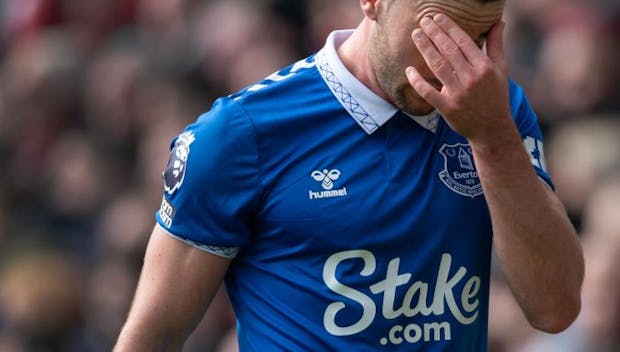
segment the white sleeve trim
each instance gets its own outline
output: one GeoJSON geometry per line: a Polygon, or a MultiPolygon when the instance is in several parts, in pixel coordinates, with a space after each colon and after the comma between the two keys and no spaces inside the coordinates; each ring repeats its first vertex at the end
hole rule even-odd
{"type": "Polygon", "coordinates": [[[228,247],[222,246],[204,245],[188,239],[185,239],[179,236],[172,233],[167,229],[162,226],[158,222],[158,226],[166,233],[170,236],[178,240],[203,251],[214,255],[228,259],[234,259],[240,251],[240,247],[228,247]]]}

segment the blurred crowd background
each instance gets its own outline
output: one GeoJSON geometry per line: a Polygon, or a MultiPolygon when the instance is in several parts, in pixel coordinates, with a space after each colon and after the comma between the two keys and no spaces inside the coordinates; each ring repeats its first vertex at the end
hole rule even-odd
{"type": "MultiPolygon", "coordinates": [[[[0,0],[0,352],[79,351],[110,351],[127,313],[162,190],[161,173],[167,161],[170,139],[209,107],[217,96],[229,94],[319,49],[330,30],[355,27],[362,17],[357,0],[0,0]]],[[[613,0],[509,0],[507,6],[505,48],[513,78],[523,85],[539,115],[546,141],[547,162],[558,192],[583,240],[587,264],[582,313],[570,330],[557,336],[538,333],[530,328],[515,303],[498,267],[493,274],[489,342],[491,351],[620,351],[620,90],[620,2],[613,0]]],[[[185,351],[235,351],[234,319],[223,291],[188,342],[185,351]]]]}

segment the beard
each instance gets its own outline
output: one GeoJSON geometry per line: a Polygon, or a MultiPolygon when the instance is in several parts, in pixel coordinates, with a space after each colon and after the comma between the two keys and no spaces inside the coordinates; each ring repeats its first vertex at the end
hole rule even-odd
{"type": "Polygon", "coordinates": [[[410,115],[419,116],[427,115],[433,112],[435,108],[417,93],[413,87],[406,80],[406,83],[397,85],[384,87],[380,82],[382,88],[390,98],[395,106],[404,112],[410,115]],[[387,93],[386,89],[392,89],[394,92],[387,93]]]}
{"type": "Polygon", "coordinates": [[[419,95],[409,83],[405,74],[405,69],[406,65],[402,64],[394,57],[390,57],[391,50],[388,44],[387,37],[378,30],[371,38],[369,46],[370,63],[380,87],[388,97],[390,103],[391,103],[404,112],[411,115],[420,116],[427,115],[433,112],[435,108],[419,95]]]}

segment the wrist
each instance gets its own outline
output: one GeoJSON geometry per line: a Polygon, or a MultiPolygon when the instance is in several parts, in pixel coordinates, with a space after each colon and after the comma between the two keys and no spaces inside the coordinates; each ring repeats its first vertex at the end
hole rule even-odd
{"type": "Polygon", "coordinates": [[[520,135],[513,123],[508,126],[502,127],[491,133],[485,133],[480,136],[475,137],[468,140],[470,146],[474,154],[480,157],[496,159],[503,158],[510,158],[515,152],[524,153],[524,147],[520,135]]]}

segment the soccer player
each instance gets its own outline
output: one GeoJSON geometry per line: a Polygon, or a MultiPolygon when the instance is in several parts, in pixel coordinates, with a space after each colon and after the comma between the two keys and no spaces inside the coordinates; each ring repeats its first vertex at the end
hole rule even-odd
{"type": "Polygon", "coordinates": [[[211,109],[174,140],[169,164],[164,173],[165,190],[156,225],[147,248],[143,270],[131,310],[115,351],[177,351],[199,320],[224,279],[238,320],[239,350],[243,351],[486,351],[490,260],[492,243],[511,288],[530,323],[540,330],[557,333],[571,324],[579,312],[583,262],[581,246],[563,208],[553,192],[544,159],[542,138],[536,118],[519,86],[509,80],[502,51],[503,1],[461,0],[359,0],[364,17],[357,30],[332,32],[322,50],[235,94],[217,100],[211,109]]]}

